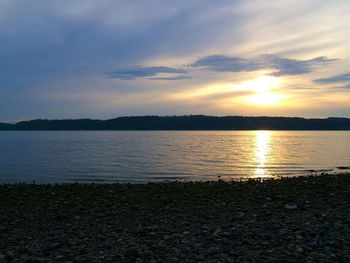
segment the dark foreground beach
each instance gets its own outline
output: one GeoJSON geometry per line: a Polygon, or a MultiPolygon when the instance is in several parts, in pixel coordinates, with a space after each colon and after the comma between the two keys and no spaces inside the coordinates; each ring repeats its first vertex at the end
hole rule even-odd
{"type": "Polygon", "coordinates": [[[32,184],[0,185],[0,263],[7,262],[350,262],[350,174],[339,174],[281,179],[253,180],[242,182],[228,182],[121,184],[98,185],[94,184],[38,185],[32,184]]]}

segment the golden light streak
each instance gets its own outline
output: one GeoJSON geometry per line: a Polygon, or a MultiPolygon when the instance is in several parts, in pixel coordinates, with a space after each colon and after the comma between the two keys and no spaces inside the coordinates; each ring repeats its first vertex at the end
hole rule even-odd
{"type": "Polygon", "coordinates": [[[177,94],[177,97],[186,98],[198,97],[211,95],[213,94],[217,94],[224,93],[230,91],[232,91],[232,84],[215,84],[217,85],[212,85],[208,87],[198,89],[190,91],[191,92],[184,92],[180,94],[177,94]]]}
{"type": "Polygon", "coordinates": [[[265,164],[266,160],[269,149],[269,145],[270,135],[269,131],[257,131],[255,132],[256,136],[256,141],[255,148],[256,146],[255,153],[255,158],[258,165],[255,171],[255,176],[253,177],[268,177],[270,176],[266,173],[265,164]]]}

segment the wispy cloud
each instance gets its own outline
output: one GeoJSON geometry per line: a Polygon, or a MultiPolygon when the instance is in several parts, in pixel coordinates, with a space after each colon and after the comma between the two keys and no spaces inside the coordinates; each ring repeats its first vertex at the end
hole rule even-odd
{"type": "MultiPolygon", "coordinates": [[[[154,66],[150,67],[136,67],[125,69],[120,69],[112,72],[108,72],[107,75],[111,78],[115,78],[123,80],[132,80],[138,78],[152,77],[155,76],[160,73],[173,73],[177,74],[179,73],[181,74],[188,73],[188,71],[184,69],[179,69],[161,66],[154,66]]],[[[169,80],[173,78],[170,77],[168,78],[154,78],[157,79],[167,79],[169,80]]],[[[174,77],[173,79],[181,79],[181,78],[174,77]]]]}
{"type": "Polygon", "coordinates": [[[321,84],[325,84],[334,83],[350,81],[350,73],[345,73],[347,74],[342,74],[333,76],[326,78],[321,78],[313,80],[313,82],[321,84]]]}
{"type": "Polygon", "coordinates": [[[343,86],[333,87],[333,89],[350,89],[350,84],[343,86]]]}
{"type": "Polygon", "coordinates": [[[323,56],[314,58],[309,60],[300,60],[284,58],[271,54],[265,54],[260,56],[250,59],[238,57],[234,57],[219,55],[214,55],[201,58],[191,65],[193,67],[203,67],[212,71],[221,72],[247,72],[261,70],[276,70],[272,74],[276,76],[289,75],[297,75],[309,73],[312,71],[314,66],[334,61],[336,59],[329,59],[323,56]]]}
{"type": "Polygon", "coordinates": [[[210,55],[212,56],[207,56],[203,58],[201,58],[191,65],[193,67],[204,67],[208,69],[213,71],[224,72],[234,72],[251,71],[255,71],[261,69],[262,67],[258,61],[246,59],[244,58],[224,56],[225,55],[210,55]]]}
{"type": "Polygon", "coordinates": [[[148,79],[155,80],[179,80],[192,79],[192,77],[191,76],[183,75],[179,75],[181,76],[169,77],[160,77],[150,78],[148,79]]]}

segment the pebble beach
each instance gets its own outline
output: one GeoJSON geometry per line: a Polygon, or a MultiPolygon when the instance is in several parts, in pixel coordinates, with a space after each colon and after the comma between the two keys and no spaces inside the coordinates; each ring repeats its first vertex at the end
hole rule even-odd
{"type": "Polygon", "coordinates": [[[270,262],[350,262],[350,174],[323,175],[274,179],[253,179],[245,181],[187,182],[176,182],[137,184],[0,184],[0,263],[17,262],[64,262],[68,263],[83,262],[270,262]]]}

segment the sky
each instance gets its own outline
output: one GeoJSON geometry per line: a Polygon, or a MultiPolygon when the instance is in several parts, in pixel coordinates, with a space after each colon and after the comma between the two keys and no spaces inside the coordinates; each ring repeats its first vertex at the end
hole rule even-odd
{"type": "Polygon", "coordinates": [[[0,122],[6,122],[42,118],[48,119],[87,118],[108,119],[120,116],[149,115],[183,115],[194,114],[217,115],[326,117],[350,117],[350,0],[249,0],[147,0],[143,1],[129,0],[62,0],[58,1],[36,0],[0,0],[0,122]]]}

